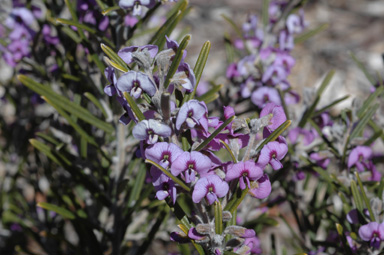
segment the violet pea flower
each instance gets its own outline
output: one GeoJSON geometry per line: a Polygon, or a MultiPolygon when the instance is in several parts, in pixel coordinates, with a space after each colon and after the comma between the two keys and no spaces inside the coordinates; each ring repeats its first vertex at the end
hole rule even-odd
{"type": "Polygon", "coordinates": [[[172,130],[171,129],[168,125],[160,123],[161,122],[151,119],[149,120],[145,120],[141,121],[133,128],[132,133],[135,138],[139,140],[145,140],[149,144],[153,144],[157,142],[159,137],[159,136],[164,137],[168,137],[172,134],[172,130]]]}
{"type": "Polygon", "coordinates": [[[350,168],[355,165],[359,172],[361,172],[365,170],[365,168],[369,168],[368,163],[368,162],[372,157],[372,150],[370,147],[366,146],[358,146],[352,150],[349,156],[348,161],[348,168],[350,168]]]}
{"type": "Polygon", "coordinates": [[[197,100],[191,100],[184,104],[183,104],[178,113],[176,120],[176,129],[179,130],[184,122],[186,122],[189,128],[193,128],[196,124],[200,124],[199,120],[206,114],[207,110],[205,106],[202,102],[200,102],[197,100]]]}
{"type": "Polygon", "coordinates": [[[171,168],[171,172],[174,176],[178,176],[179,174],[183,174],[185,178],[186,183],[194,182],[196,172],[200,174],[200,176],[205,176],[211,168],[212,164],[210,158],[197,151],[193,151],[191,152],[184,152],[177,157],[173,162],[171,168]]]}
{"type": "Polygon", "coordinates": [[[153,185],[156,191],[156,198],[159,200],[163,200],[168,197],[172,198],[173,204],[175,204],[177,195],[177,189],[173,181],[161,171],[154,167],[152,167],[150,171],[151,177],[152,175],[153,185]]]}
{"type": "Polygon", "coordinates": [[[380,223],[375,222],[371,222],[367,224],[362,226],[361,226],[358,232],[361,239],[365,241],[369,241],[371,246],[377,249],[380,247],[380,243],[384,240],[384,223],[378,224],[380,223]]]}
{"type": "Polygon", "coordinates": [[[145,156],[146,158],[155,162],[159,164],[164,168],[168,168],[172,163],[179,155],[183,153],[183,150],[173,143],[159,142],[155,144],[151,147],[146,149],[145,152],[145,156]]]}
{"type": "Polygon", "coordinates": [[[260,114],[260,118],[270,114],[272,114],[272,118],[270,119],[269,124],[267,127],[272,131],[276,130],[277,128],[287,120],[283,107],[271,102],[271,103],[266,104],[263,108],[260,114]]]}
{"type": "Polygon", "coordinates": [[[200,178],[195,185],[194,188],[192,195],[192,199],[194,203],[198,203],[205,197],[210,205],[216,201],[220,198],[225,196],[228,193],[229,187],[228,183],[224,181],[218,176],[214,174],[213,175],[209,175],[205,177],[200,178]]]}
{"type": "Polygon", "coordinates": [[[138,52],[148,51],[150,57],[153,58],[155,57],[158,52],[158,46],[154,45],[147,45],[143,46],[139,46],[141,47],[133,46],[126,47],[118,51],[118,56],[123,59],[123,60],[126,64],[130,64],[133,62],[133,58],[132,53],[136,52],[140,51],[138,52]]]}
{"type": "Polygon", "coordinates": [[[263,173],[263,169],[252,160],[249,160],[245,162],[241,162],[234,164],[232,164],[228,166],[226,175],[225,179],[227,182],[231,181],[235,179],[239,179],[239,185],[242,190],[246,189],[246,185],[250,188],[251,188],[250,181],[253,181],[258,179],[262,177],[263,173]]]}
{"type": "Polygon", "coordinates": [[[281,160],[283,159],[288,151],[288,148],[286,144],[277,142],[278,141],[274,141],[268,143],[264,146],[260,152],[260,154],[257,163],[263,166],[270,164],[274,170],[278,170],[282,168],[283,166],[280,161],[281,160]]]}
{"type": "Polygon", "coordinates": [[[259,88],[252,93],[251,98],[252,103],[261,108],[265,106],[267,103],[272,102],[278,105],[281,105],[281,100],[278,92],[275,88],[267,87],[264,86],[259,88]]]}
{"type": "Polygon", "coordinates": [[[124,9],[133,8],[133,15],[141,15],[142,11],[141,5],[146,7],[151,8],[156,4],[156,1],[154,0],[120,0],[119,2],[119,6],[124,9]]]}
{"type": "Polygon", "coordinates": [[[254,197],[259,199],[263,199],[268,197],[270,194],[272,189],[271,184],[271,183],[267,174],[264,174],[262,177],[255,181],[251,183],[251,189],[249,190],[249,194],[254,197]]]}
{"type": "Polygon", "coordinates": [[[153,81],[149,78],[149,76],[141,72],[131,71],[124,73],[117,81],[117,87],[120,91],[125,92],[130,92],[131,96],[135,98],[139,98],[143,90],[145,92],[150,96],[154,96],[157,90],[157,88],[153,81]]]}

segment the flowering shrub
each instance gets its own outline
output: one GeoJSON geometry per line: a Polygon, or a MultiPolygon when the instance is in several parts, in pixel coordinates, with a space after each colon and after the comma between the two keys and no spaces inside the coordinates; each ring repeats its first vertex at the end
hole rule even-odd
{"type": "Polygon", "coordinates": [[[190,10],[188,1],[123,0],[117,1],[66,1],[62,2],[43,1],[40,6],[15,1],[0,31],[2,37],[0,49],[3,59],[15,74],[4,87],[3,107],[11,105],[17,110],[14,119],[1,112],[1,156],[4,161],[0,186],[1,207],[0,254],[175,254],[175,248],[182,254],[277,254],[289,252],[303,254],[381,254],[384,242],[382,156],[378,150],[384,141],[382,129],[377,112],[384,88],[380,77],[376,80],[356,57],[351,55],[373,86],[372,93],[362,104],[356,99],[350,108],[337,115],[330,114],[330,109],[348,97],[342,97],[320,108],[319,103],[334,74],[331,70],[315,92],[303,94],[303,112],[292,114],[292,107],[300,103],[299,92],[292,89],[288,80],[296,61],[291,54],[295,45],[323,30],[323,26],[313,29],[304,18],[304,2],[264,1],[260,19],[254,14],[248,14],[241,26],[223,15],[236,31],[236,36],[225,35],[227,52],[226,85],[216,85],[202,80],[211,46],[209,41],[205,42],[195,63],[191,63],[187,52],[191,36],[183,32],[176,41],[173,30],[190,10]],[[150,19],[165,20],[160,24],[151,24],[150,19]],[[289,239],[283,240],[285,230],[289,231],[289,239]],[[282,233],[270,233],[271,229],[282,233]]]}

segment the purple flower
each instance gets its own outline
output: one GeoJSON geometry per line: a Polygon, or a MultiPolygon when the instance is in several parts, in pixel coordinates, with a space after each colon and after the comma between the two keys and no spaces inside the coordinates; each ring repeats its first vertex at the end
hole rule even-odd
{"type": "Polygon", "coordinates": [[[289,53],[282,51],[275,51],[276,55],[276,57],[274,61],[274,65],[280,66],[284,68],[288,74],[295,64],[295,60],[289,53]]]}
{"type": "Polygon", "coordinates": [[[218,200],[218,198],[224,197],[227,193],[229,189],[227,182],[223,181],[220,177],[214,174],[213,175],[209,175],[205,177],[200,178],[195,185],[194,188],[192,195],[192,199],[194,203],[198,203],[205,197],[210,205],[216,201],[218,200]]]}
{"type": "Polygon", "coordinates": [[[119,2],[119,6],[124,9],[133,8],[133,15],[141,15],[141,6],[146,6],[144,7],[152,8],[156,3],[156,1],[154,0],[120,0],[119,2]]]}
{"type": "Polygon", "coordinates": [[[109,96],[112,96],[116,94],[116,93],[120,96],[122,96],[121,92],[117,89],[116,84],[117,84],[117,80],[114,68],[110,67],[108,67],[104,70],[104,74],[110,84],[108,85],[104,88],[104,92],[109,96]]]}
{"type": "Polygon", "coordinates": [[[177,157],[173,162],[171,168],[171,172],[174,176],[178,176],[179,174],[183,174],[185,178],[186,183],[194,182],[196,172],[200,174],[200,176],[205,176],[211,168],[212,164],[211,160],[206,156],[201,153],[196,151],[190,152],[184,152],[177,157]]]}
{"type": "Polygon", "coordinates": [[[175,242],[182,243],[189,243],[190,241],[190,239],[182,232],[171,232],[170,235],[170,240],[175,242]]]}
{"type": "Polygon", "coordinates": [[[304,11],[302,10],[300,10],[299,15],[295,14],[292,14],[287,17],[286,24],[288,31],[291,34],[298,34],[302,32],[306,26],[306,24],[304,20],[304,11]]]}
{"type": "Polygon", "coordinates": [[[263,169],[253,161],[249,160],[245,162],[241,162],[234,164],[232,164],[228,166],[226,175],[225,179],[227,182],[231,181],[235,179],[239,179],[239,186],[243,191],[246,187],[251,188],[250,181],[258,180],[258,179],[262,177],[263,173],[263,169]]]}
{"type": "MultiPolygon", "coordinates": [[[[168,50],[169,49],[171,49],[176,53],[178,49],[179,45],[177,42],[177,41],[169,39],[167,35],[166,37],[166,42],[168,50]]],[[[187,52],[185,49],[183,55],[181,62],[182,63],[183,63],[185,58],[187,54],[187,52]]]]}
{"type": "Polygon", "coordinates": [[[158,200],[163,200],[168,196],[172,199],[173,203],[174,204],[175,204],[177,195],[177,190],[175,185],[173,181],[166,175],[161,171],[155,167],[151,167],[150,173],[152,177],[152,181],[155,189],[156,191],[156,196],[158,200]]]}
{"type": "Polygon", "coordinates": [[[117,80],[117,87],[120,91],[125,92],[130,92],[131,96],[135,98],[137,98],[141,95],[142,91],[146,92],[149,96],[153,96],[156,92],[157,90],[156,86],[152,80],[145,74],[141,72],[130,71],[125,73],[117,80]]]}
{"type": "Polygon", "coordinates": [[[44,25],[42,31],[43,37],[44,35],[44,40],[48,43],[54,45],[58,44],[60,42],[58,37],[54,36],[51,35],[51,27],[49,25],[45,24],[44,25]]]}
{"type": "Polygon", "coordinates": [[[265,166],[269,163],[272,167],[274,170],[278,170],[282,168],[283,166],[280,161],[281,160],[283,159],[286,154],[288,150],[288,148],[286,144],[277,142],[278,141],[274,141],[266,144],[262,149],[259,156],[257,163],[261,165],[261,166],[265,166]]]}
{"type": "Polygon", "coordinates": [[[200,124],[199,120],[206,114],[207,110],[205,105],[197,100],[191,100],[183,104],[178,113],[176,120],[176,129],[179,130],[184,122],[186,122],[189,128],[193,128],[196,124],[200,124]]]}
{"type": "Polygon", "coordinates": [[[188,232],[188,237],[194,240],[202,240],[207,238],[207,236],[199,233],[196,229],[197,228],[191,227],[188,232]]]}
{"type": "MultiPolygon", "coordinates": [[[[358,224],[363,220],[359,215],[359,213],[357,209],[351,209],[353,210],[349,211],[346,217],[348,222],[352,224],[358,224]]],[[[363,209],[363,214],[367,217],[369,217],[369,213],[368,209],[363,209]]]]}
{"type": "Polygon", "coordinates": [[[282,66],[275,63],[274,64],[268,67],[265,71],[262,77],[262,82],[265,83],[269,83],[272,85],[276,85],[282,81],[284,81],[286,78],[288,73],[286,71],[283,66],[282,66]]]}
{"type": "Polygon", "coordinates": [[[149,120],[145,120],[141,121],[133,128],[132,133],[135,138],[139,140],[146,140],[148,144],[153,144],[157,142],[159,136],[164,137],[168,137],[171,135],[172,131],[170,127],[168,125],[160,123],[161,122],[151,119],[149,120]]]}
{"type": "Polygon", "coordinates": [[[256,236],[251,238],[246,238],[244,242],[244,246],[245,245],[249,247],[250,247],[250,253],[253,254],[261,254],[262,252],[262,250],[260,246],[260,241],[256,236]]]}
{"type": "Polygon", "coordinates": [[[159,142],[148,148],[145,150],[145,154],[146,158],[155,162],[159,164],[164,168],[168,168],[172,163],[179,155],[183,153],[183,150],[173,143],[159,142]]]}
{"type": "Polygon", "coordinates": [[[252,93],[251,99],[252,103],[261,108],[263,108],[267,103],[272,102],[278,105],[281,105],[281,100],[278,92],[276,89],[269,87],[261,87],[252,93]]]}
{"type": "Polygon", "coordinates": [[[292,35],[285,30],[282,30],[279,35],[279,46],[280,50],[287,51],[291,51],[294,47],[294,39],[292,35]]]}
{"type": "Polygon", "coordinates": [[[135,16],[127,15],[124,18],[124,25],[128,27],[132,27],[135,26],[138,21],[138,20],[135,16]]]}
{"type": "Polygon", "coordinates": [[[119,50],[118,55],[121,59],[122,58],[125,63],[130,64],[134,61],[132,54],[132,53],[139,52],[148,52],[150,58],[154,58],[158,52],[158,46],[154,45],[144,45],[146,46],[141,46],[139,47],[135,46],[131,46],[123,48],[124,49],[119,50]]]}
{"type": "Polygon", "coordinates": [[[291,129],[288,133],[288,137],[293,144],[296,143],[300,135],[304,136],[303,137],[303,144],[306,146],[312,143],[315,138],[315,137],[314,133],[306,129],[303,129],[299,127],[298,127],[291,129]]]}
{"type": "Polygon", "coordinates": [[[324,169],[326,169],[330,161],[328,153],[316,152],[312,153],[309,156],[311,160],[315,161],[317,165],[324,169]]]}
{"type": "Polygon", "coordinates": [[[380,242],[384,240],[384,223],[378,224],[380,223],[375,222],[371,222],[367,224],[362,226],[361,226],[358,232],[361,239],[365,241],[369,241],[371,246],[377,249],[380,247],[380,242]]]}
{"type": "Polygon", "coordinates": [[[172,81],[174,83],[179,84],[188,91],[192,91],[194,88],[196,84],[196,80],[195,75],[193,71],[188,64],[184,62],[180,64],[177,70],[178,72],[173,76],[172,81]]]}
{"type": "Polygon", "coordinates": [[[276,103],[269,103],[265,105],[260,113],[260,118],[270,114],[272,114],[272,118],[270,119],[269,124],[267,127],[272,131],[276,130],[277,128],[287,120],[283,107],[275,104],[276,103]]]}
{"type": "Polygon", "coordinates": [[[262,177],[255,181],[251,183],[251,189],[249,190],[249,194],[254,197],[261,199],[267,198],[270,194],[272,189],[271,184],[271,183],[267,174],[264,174],[262,177]]]}
{"type": "Polygon", "coordinates": [[[352,150],[349,156],[348,161],[348,168],[350,168],[355,165],[359,172],[361,172],[365,170],[365,168],[369,168],[368,162],[372,157],[372,150],[370,147],[366,146],[358,146],[352,150]]]}

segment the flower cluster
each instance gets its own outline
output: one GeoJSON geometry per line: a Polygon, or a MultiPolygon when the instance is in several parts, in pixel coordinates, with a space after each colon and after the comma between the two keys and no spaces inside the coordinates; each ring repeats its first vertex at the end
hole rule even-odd
{"type": "Polygon", "coordinates": [[[30,55],[31,51],[31,47],[30,45],[36,33],[31,27],[36,21],[36,16],[40,16],[40,12],[37,10],[34,12],[22,6],[18,6],[13,8],[10,14],[5,21],[4,26],[0,25],[0,34],[1,38],[8,38],[6,45],[0,45],[0,52],[2,52],[3,57],[7,64],[14,68],[19,61],[21,61],[25,57],[30,55]]]}
{"type": "Polygon", "coordinates": [[[303,11],[301,11],[297,14],[293,13],[289,14],[287,18],[283,17],[289,2],[271,1],[269,7],[269,22],[266,26],[259,23],[257,16],[251,14],[242,27],[243,33],[243,37],[234,41],[234,46],[238,49],[245,50],[250,54],[244,57],[240,61],[230,64],[227,70],[227,77],[231,79],[238,87],[242,98],[251,98],[252,103],[262,109],[268,102],[272,102],[278,105],[282,105],[282,99],[287,105],[299,102],[299,98],[298,94],[290,89],[290,85],[287,79],[295,63],[295,59],[289,54],[294,46],[294,36],[302,32],[306,26],[303,11]]]}
{"type": "MultiPolygon", "coordinates": [[[[237,190],[248,193],[255,198],[264,199],[271,193],[271,184],[265,169],[270,168],[277,170],[282,168],[281,161],[289,150],[284,137],[280,136],[274,141],[269,141],[263,146],[255,146],[269,137],[281,125],[287,120],[283,108],[271,102],[265,105],[258,119],[245,120],[235,119],[234,108],[224,106],[224,121],[217,117],[210,117],[205,102],[187,98],[193,93],[197,85],[195,74],[189,64],[185,62],[186,50],[179,51],[180,44],[166,37],[166,49],[160,51],[156,45],[136,46],[125,47],[118,52],[118,56],[124,61],[129,70],[122,74],[112,67],[108,67],[105,73],[110,83],[104,90],[107,95],[116,97],[125,112],[119,121],[124,124],[135,122],[132,132],[133,136],[140,141],[140,156],[152,165],[149,172],[151,181],[156,191],[157,200],[169,199],[175,205],[179,193],[188,193],[198,208],[222,203],[221,211],[232,200],[236,199],[237,190]],[[227,148],[233,160],[227,162],[216,156],[214,152],[227,148]],[[172,65],[175,72],[173,76],[169,78],[172,65]],[[237,160],[244,147],[242,161],[237,160]],[[175,68],[176,59],[181,60],[175,68]],[[215,130],[221,131],[214,135],[215,130]]],[[[234,251],[240,250],[246,254],[259,249],[258,241],[253,230],[249,233],[241,227],[231,226],[234,230],[227,229],[222,233],[217,233],[211,228],[212,224],[211,220],[200,215],[195,220],[197,234],[204,236],[198,238],[188,235],[191,240],[204,240],[206,247],[220,254],[229,247],[234,251]],[[226,235],[237,235],[241,242],[231,248],[224,240],[226,235]],[[211,230],[200,231],[202,225],[211,230]],[[244,231],[249,234],[233,234],[244,231]]]]}

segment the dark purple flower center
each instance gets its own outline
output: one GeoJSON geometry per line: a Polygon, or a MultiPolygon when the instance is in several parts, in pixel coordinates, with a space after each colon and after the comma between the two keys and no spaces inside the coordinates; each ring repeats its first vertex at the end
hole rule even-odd
{"type": "Polygon", "coordinates": [[[149,136],[154,134],[154,130],[152,129],[147,129],[147,133],[149,136]]]}
{"type": "Polygon", "coordinates": [[[193,115],[193,110],[189,110],[187,115],[189,116],[187,117],[192,117],[193,115]]]}
{"type": "Polygon", "coordinates": [[[136,80],[134,81],[133,82],[133,87],[137,88],[140,87],[140,81],[136,80]]]}
{"type": "Polygon", "coordinates": [[[248,177],[249,172],[248,171],[248,170],[244,171],[242,173],[243,178],[244,177],[248,177]]]}
{"type": "Polygon", "coordinates": [[[194,170],[195,168],[195,162],[194,161],[191,161],[187,162],[188,169],[190,170],[194,170]]]}
{"type": "Polygon", "coordinates": [[[362,154],[359,154],[358,160],[361,162],[362,162],[364,158],[362,154]]]}
{"type": "Polygon", "coordinates": [[[170,157],[169,152],[165,152],[164,154],[163,152],[162,159],[164,161],[168,161],[170,157]]]}
{"type": "Polygon", "coordinates": [[[213,193],[214,193],[215,190],[213,185],[211,185],[207,187],[208,192],[213,193]]]}
{"type": "Polygon", "coordinates": [[[272,151],[270,155],[271,159],[275,159],[277,156],[277,154],[274,150],[273,153],[272,151]]]}
{"type": "Polygon", "coordinates": [[[264,102],[268,102],[269,101],[269,97],[266,93],[266,96],[265,94],[263,98],[264,102]]]}

